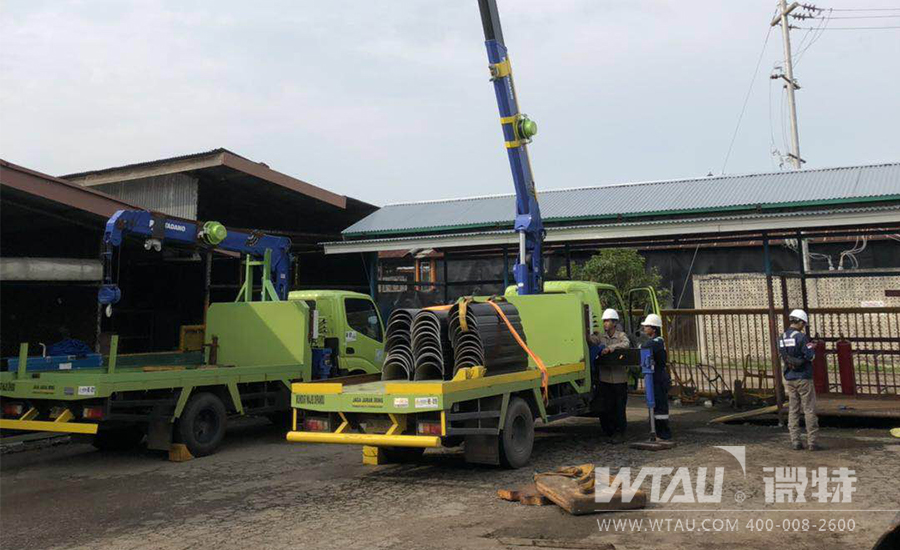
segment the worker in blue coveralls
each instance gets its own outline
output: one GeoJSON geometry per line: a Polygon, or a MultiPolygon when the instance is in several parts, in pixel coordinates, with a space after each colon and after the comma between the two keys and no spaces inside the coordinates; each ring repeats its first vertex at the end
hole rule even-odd
{"type": "Polygon", "coordinates": [[[815,346],[803,332],[809,320],[804,310],[796,309],[789,314],[789,326],[778,341],[779,351],[783,365],[784,386],[789,398],[789,412],[788,423],[793,450],[802,450],[800,420],[801,410],[805,418],[808,450],[813,451],[817,450],[816,438],[818,430],[818,423],[815,411],[816,397],[813,379],[813,360],[815,356],[815,346]]]}
{"type": "Polygon", "coordinates": [[[661,316],[654,314],[649,314],[641,324],[644,334],[649,338],[641,345],[641,349],[647,349],[652,350],[652,357],[654,365],[653,376],[653,390],[655,398],[654,416],[657,438],[668,440],[672,438],[672,433],[669,424],[669,411],[668,398],[670,386],[670,380],[667,368],[667,353],[664,341],[661,335],[662,325],[661,316]]]}

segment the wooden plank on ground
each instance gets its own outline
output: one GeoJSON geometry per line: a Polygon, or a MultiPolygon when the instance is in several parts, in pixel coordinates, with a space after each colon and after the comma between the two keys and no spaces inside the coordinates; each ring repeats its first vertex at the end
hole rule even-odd
{"type": "Polygon", "coordinates": [[[552,504],[552,502],[538,491],[535,484],[533,483],[514,489],[499,489],[497,492],[499,497],[504,500],[515,502],[519,502],[525,505],[540,506],[552,504]]]}
{"type": "Polygon", "coordinates": [[[541,474],[535,477],[536,488],[554,503],[574,515],[581,515],[599,512],[638,509],[646,506],[647,499],[646,493],[640,490],[635,491],[629,502],[623,501],[621,488],[617,491],[609,503],[595,502],[594,490],[586,493],[580,487],[577,479],[561,475],[541,474]]]}
{"type": "Polygon", "coordinates": [[[778,405],[773,405],[748,411],[727,415],[710,420],[710,423],[722,423],[754,417],[778,412],[778,405]]]}

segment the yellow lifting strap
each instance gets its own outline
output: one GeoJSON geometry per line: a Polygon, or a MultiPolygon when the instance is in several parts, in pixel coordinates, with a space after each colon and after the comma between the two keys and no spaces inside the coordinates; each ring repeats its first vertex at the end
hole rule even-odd
{"type": "Polygon", "coordinates": [[[541,358],[530,349],[517,332],[499,305],[490,299],[486,303],[490,304],[503,321],[514,338],[519,345],[535,362],[541,372],[541,385],[544,402],[547,403],[549,398],[548,394],[549,380],[549,374],[547,369],[541,358]]]}
{"type": "Polygon", "coordinates": [[[468,325],[467,326],[466,316],[468,304],[472,301],[472,297],[466,297],[460,304],[459,312],[460,326],[460,330],[463,332],[469,332],[468,325]]]}
{"type": "Polygon", "coordinates": [[[489,68],[491,75],[491,79],[494,80],[506,77],[510,75],[511,71],[510,59],[508,56],[504,60],[498,63],[493,64],[489,64],[489,68]]]}

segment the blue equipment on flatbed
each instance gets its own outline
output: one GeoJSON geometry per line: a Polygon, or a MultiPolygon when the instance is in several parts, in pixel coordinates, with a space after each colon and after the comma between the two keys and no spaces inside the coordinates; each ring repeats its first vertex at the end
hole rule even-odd
{"type": "MultiPolygon", "coordinates": [[[[289,276],[292,258],[290,254],[291,240],[286,237],[274,236],[255,231],[247,232],[229,230],[218,222],[210,221],[204,223],[175,219],[167,219],[164,215],[143,210],[118,210],[106,223],[103,254],[104,279],[98,294],[100,304],[110,306],[121,300],[121,291],[113,279],[112,260],[114,248],[121,246],[126,235],[145,237],[144,249],[160,251],[164,243],[168,244],[198,246],[240,253],[261,261],[249,265],[262,265],[264,269],[262,300],[286,300],[289,288],[289,276]]],[[[250,287],[241,290],[249,294],[250,287]]]]}

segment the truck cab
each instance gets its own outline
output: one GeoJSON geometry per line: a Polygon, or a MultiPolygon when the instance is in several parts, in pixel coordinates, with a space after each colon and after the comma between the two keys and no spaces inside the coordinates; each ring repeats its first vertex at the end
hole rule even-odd
{"type": "Polygon", "coordinates": [[[332,364],[336,366],[339,374],[344,375],[366,374],[380,372],[384,357],[384,325],[377,307],[371,297],[362,293],[332,290],[291,291],[287,299],[304,301],[313,313],[314,323],[312,339],[312,348],[330,350],[332,364]]]}
{"type": "MultiPolygon", "coordinates": [[[[614,285],[589,281],[546,281],[544,285],[544,294],[576,294],[588,307],[592,331],[602,331],[602,314],[605,309],[610,308],[618,312],[620,320],[620,327],[629,337],[633,345],[638,343],[642,338],[640,323],[647,314],[660,312],[658,300],[654,289],[650,287],[640,287],[627,290],[624,295],[614,285]]],[[[505,291],[505,296],[517,295],[516,285],[509,285],[505,291]]]]}

